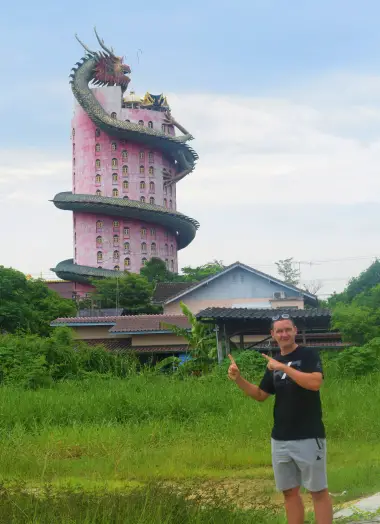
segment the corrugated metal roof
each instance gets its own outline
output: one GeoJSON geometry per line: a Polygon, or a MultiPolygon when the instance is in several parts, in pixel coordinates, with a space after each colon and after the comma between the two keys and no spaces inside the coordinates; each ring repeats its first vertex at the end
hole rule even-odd
{"type": "Polygon", "coordinates": [[[163,324],[170,324],[184,328],[190,328],[190,325],[187,319],[184,315],[168,315],[163,314],[159,315],[139,315],[118,317],[115,325],[110,329],[110,333],[126,333],[147,332],[170,331],[170,329],[163,324]]]}
{"type": "Polygon", "coordinates": [[[327,309],[276,309],[233,308],[211,307],[199,312],[196,316],[197,320],[206,319],[213,319],[217,320],[222,319],[226,320],[229,319],[233,320],[235,319],[264,320],[271,321],[274,316],[283,313],[289,314],[291,318],[295,319],[312,318],[331,318],[331,311],[327,309]]]}

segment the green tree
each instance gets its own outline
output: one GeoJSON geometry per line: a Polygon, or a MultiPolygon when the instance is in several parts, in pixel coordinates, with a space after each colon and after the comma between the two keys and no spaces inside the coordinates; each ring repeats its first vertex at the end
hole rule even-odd
{"type": "Polygon", "coordinates": [[[151,301],[153,290],[153,284],[149,282],[144,276],[132,273],[122,273],[119,278],[112,277],[99,280],[93,280],[92,283],[96,289],[93,296],[94,300],[103,308],[112,308],[119,307],[124,309],[126,314],[155,313],[161,309],[151,305],[151,301]]]}
{"type": "Polygon", "coordinates": [[[279,274],[285,282],[295,286],[299,284],[300,275],[300,271],[293,266],[294,263],[293,258],[288,258],[286,259],[280,260],[277,262],[275,262],[279,274]]]}
{"type": "Polygon", "coordinates": [[[159,282],[170,282],[174,280],[177,275],[167,269],[166,265],[164,261],[156,257],[152,257],[140,271],[140,274],[146,278],[150,282],[158,283],[159,282]]]}
{"type": "Polygon", "coordinates": [[[49,289],[43,280],[36,279],[27,280],[24,274],[11,268],[6,268],[0,265],[0,332],[15,333],[16,331],[35,334],[39,334],[45,336],[51,332],[50,322],[56,318],[62,316],[76,316],[76,304],[71,300],[62,298],[54,291],[49,289]]]}
{"type": "Polygon", "coordinates": [[[370,266],[357,277],[352,278],[344,291],[338,294],[334,294],[329,300],[330,307],[340,302],[349,303],[353,301],[357,295],[368,292],[374,287],[380,284],[380,261],[376,259],[370,266]]]}
{"type": "Polygon", "coordinates": [[[224,269],[225,267],[222,261],[213,260],[215,261],[210,262],[200,266],[196,267],[187,266],[181,269],[182,273],[179,276],[179,280],[186,282],[196,282],[213,275],[218,273],[224,269]]]}

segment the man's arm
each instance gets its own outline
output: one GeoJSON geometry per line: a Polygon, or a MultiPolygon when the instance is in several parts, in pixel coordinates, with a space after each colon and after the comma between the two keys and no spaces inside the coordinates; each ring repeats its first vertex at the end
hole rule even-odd
{"type": "Polygon", "coordinates": [[[264,401],[269,397],[269,393],[266,392],[257,386],[249,382],[240,375],[240,371],[236,363],[231,355],[228,356],[231,362],[228,371],[228,375],[231,380],[235,381],[238,387],[244,391],[246,395],[251,397],[260,402],[264,401]]]}
{"type": "Polygon", "coordinates": [[[323,376],[321,372],[303,372],[299,371],[264,354],[261,355],[268,360],[268,368],[272,370],[277,370],[281,371],[285,373],[295,382],[301,387],[308,390],[315,391],[319,391],[323,382],[323,376]]]}

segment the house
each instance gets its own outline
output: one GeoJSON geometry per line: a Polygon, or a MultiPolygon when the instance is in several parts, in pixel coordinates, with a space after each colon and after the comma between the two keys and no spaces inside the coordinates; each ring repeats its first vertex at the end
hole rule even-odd
{"type": "Polygon", "coordinates": [[[290,309],[302,309],[306,306],[316,307],[318,303],[317,297],[301,289],[239,262],[236,262],[218,273],[195,283],[157,283],[153,298],[153,303],[162,305],[165,314],[181,314],[180,302],[183,302],[195,314],[209,307],[274,309],[282,308],[290,309]]]}
{"type": "Polygon", "coordinates": [[[163,306],[163,315],[138,315],[122,316],[118,315],[98,316],[91,315],[71,318],[59,318],[52,322],[52,326],[70,326],[74,331],[75,337],[91,345],[102,344],[110,350],[133,350],[143,357],[149,354],[159,358],[174,354],[181,356],[186,352],[187,346],[185,339],[176,335],[168,328],[168,323],[182,328],[190,329],[190,325],[182,313],[180,303],[184,302],[200,321],[210,321],[223,331],[223,337],[218,336],[219,343],[223,338],[227,345],[232,341],[242,348],[253,347],[263,350],[270,348],[269,327],[274,308],[288,311],[302,320],[302,327],[298,339],[301,343],[321,348],[343,347],[339,333],[332,333],[329,328],[330,312],[317,310],[317,297],[303,290],[241,263],[237,262],[198,283],[163,283],[157,284],[152,302],[163,306]]]}

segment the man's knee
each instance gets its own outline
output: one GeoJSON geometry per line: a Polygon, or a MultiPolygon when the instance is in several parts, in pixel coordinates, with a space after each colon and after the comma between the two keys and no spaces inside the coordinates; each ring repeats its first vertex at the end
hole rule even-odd
{"type": "Polygon", "coordinates": [[[294,498],[296,498],[300,496],[300,488],[299,486],[297,487],[286,490],[283,491],[284,498],[287,500],[294,498]]]}
{"type": "Polygon", "coordinates": [[[318,501],[323,500],[330,497],[329,496],[328,490],[327,488],[319,491],[310,492],[311,495],[314,501],[318,501]]]}

